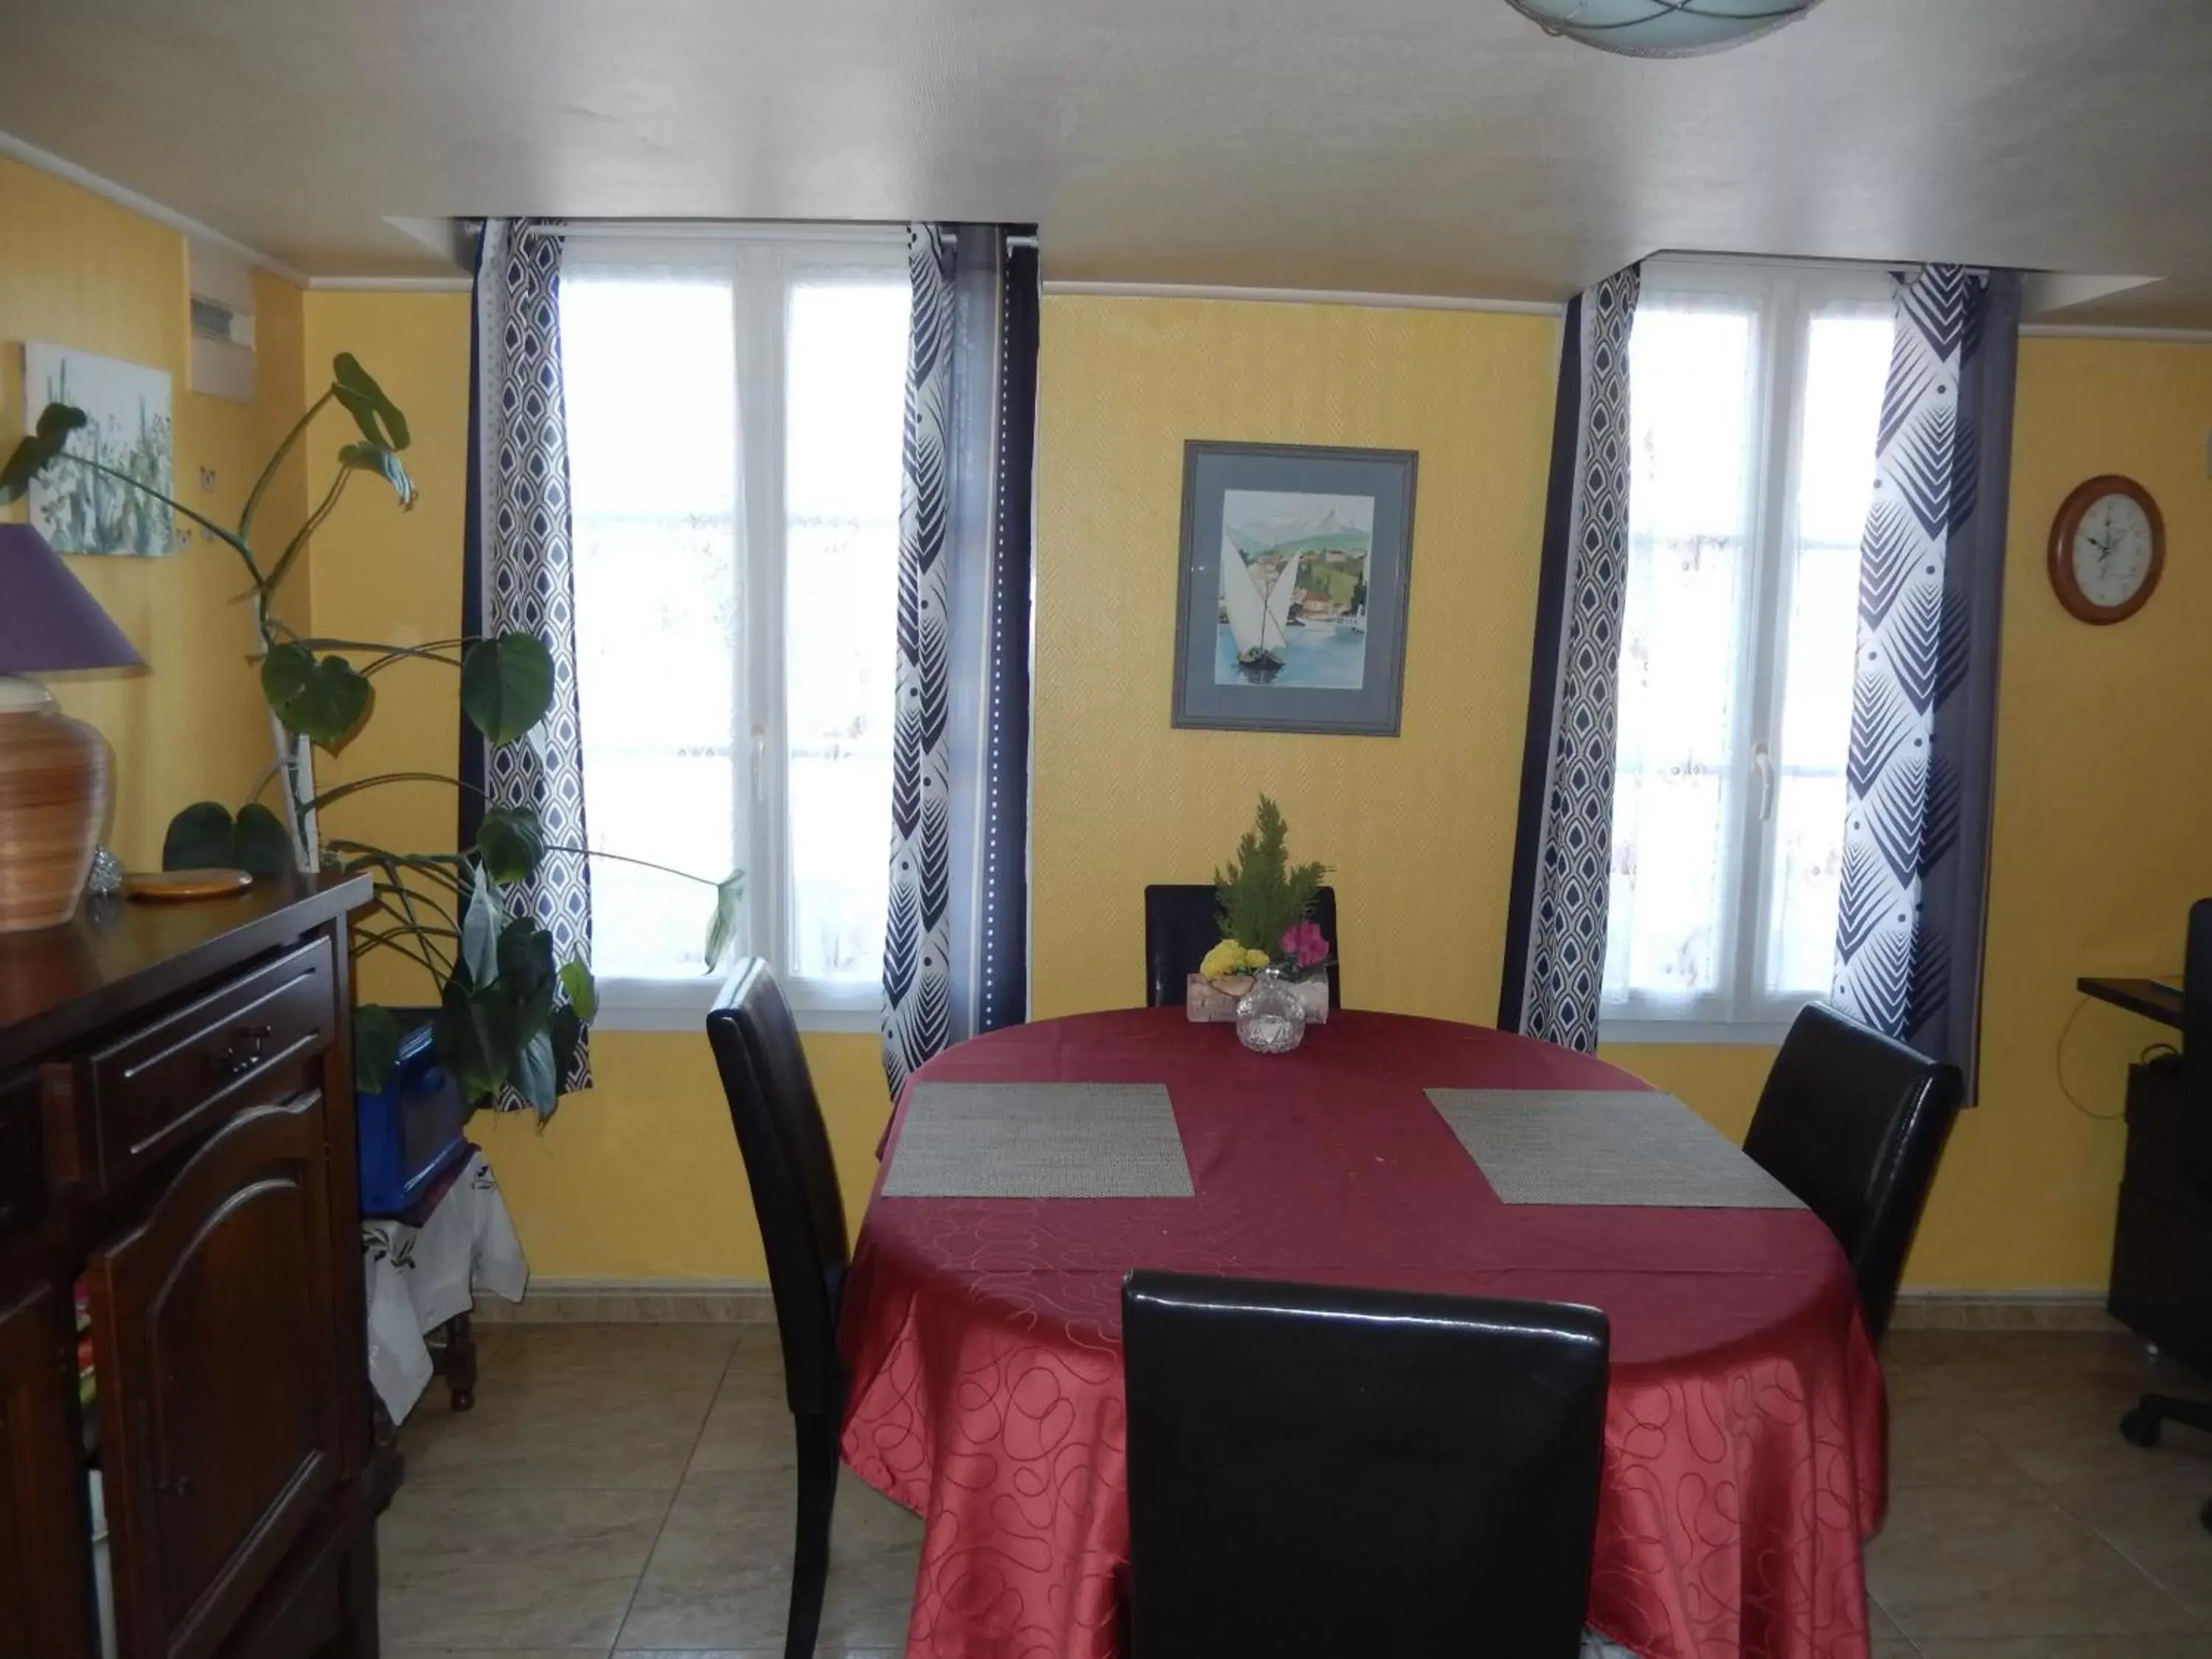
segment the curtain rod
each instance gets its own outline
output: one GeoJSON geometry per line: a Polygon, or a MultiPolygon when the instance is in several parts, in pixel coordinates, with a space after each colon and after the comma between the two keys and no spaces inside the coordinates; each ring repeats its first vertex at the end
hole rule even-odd
{"type": "MultiPolygon", "coordinates": [[[[905,234],[906,222],[854,221],[777,221],[696,219],[660,220],[574,218],[559,221],[568,230],[586,230],[593,235],[618,238],[630,235],[650,240],[733,239],[822,240],[857,240],[868,232],[905,234]]],[[[1040,244],[1035,233],[1021,233],[1006,238],[1009,247],[1035,251],[1040,244]]],[[[471,235],[481,235],[483,218],[466,220],[471,235]]],[[[940,230],[939,240],[949,246],[957,239],[954,233],[940,230]]],[[[526,228],[525,235],[552,234],[547,227],[526,228]]]]}

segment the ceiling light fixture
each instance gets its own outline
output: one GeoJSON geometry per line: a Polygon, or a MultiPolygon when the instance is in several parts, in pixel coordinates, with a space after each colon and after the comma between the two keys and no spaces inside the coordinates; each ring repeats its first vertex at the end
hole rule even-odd
{"type": "Polygon", "coordinates": [[[1545,30],[1610,52],[1635,57],[1685,57],[1716,52],[1747,42],[1800,18],[1820,0],[1506,0],[1513,7],[1540,25],[1545,30]]]}

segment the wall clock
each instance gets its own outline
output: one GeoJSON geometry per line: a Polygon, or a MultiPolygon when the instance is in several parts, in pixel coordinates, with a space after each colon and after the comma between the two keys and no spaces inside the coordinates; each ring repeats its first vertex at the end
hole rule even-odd
{"type": "Polygon", "coordinates": [[[2103,475],[2086,480],[2066,497],[2053,521],[2048,550],[2048,574],[2059,601],[2075,617],[2094,624],[2110,624],[2130,617],[2146,604],[2160,581],[2165,556],[2165,530],[2160,507],[2144,487],[2123,475],[2103,475]]]}

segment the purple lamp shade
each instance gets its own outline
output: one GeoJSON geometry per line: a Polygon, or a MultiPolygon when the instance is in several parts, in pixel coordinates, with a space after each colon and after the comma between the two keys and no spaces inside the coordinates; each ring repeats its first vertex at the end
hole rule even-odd
{"type": "Polygon", "coordinates": [[[0,524],[0,674],[142,665],[143,659],[124,635],[34,527],[22,524],[0,524]]]}

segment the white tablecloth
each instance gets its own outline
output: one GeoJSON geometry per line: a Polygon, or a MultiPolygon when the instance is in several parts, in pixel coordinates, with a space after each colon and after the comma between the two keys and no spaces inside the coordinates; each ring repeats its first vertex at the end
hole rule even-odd
{"type": "Polygon", "coordinates": [[[396,1220],[370,1220],[362,1225],[367,1292],[368,1365],[371,1380],[394,1424],[403,1422],[432,1378],[434,1367],[424,1336],[446,1321],[472,1309],[475,1292],[486,1291],[520,1303],[528,1285],[528,1267],[489,1164],[480,1151],[471,1151],[469,1160],[430,1216],[419,1229],[396,1220]]]}

